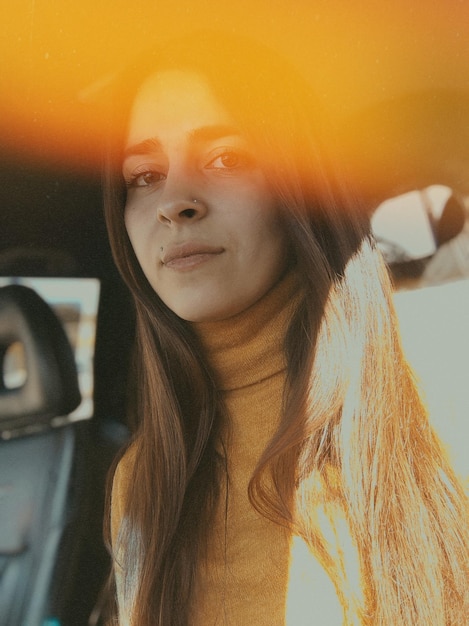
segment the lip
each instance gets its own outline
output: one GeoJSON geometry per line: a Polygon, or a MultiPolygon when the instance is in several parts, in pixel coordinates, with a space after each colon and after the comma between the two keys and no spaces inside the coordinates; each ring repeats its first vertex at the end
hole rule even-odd
{"type": "Polygon", "coordinates": [[[224,248],[196,242],[185,242],[187,243],[176,244],[168,247],[165,251],[161,259],[162,264],[166,267],[176,269],[189,269],[207,260],[224,252],[224,248]]]}

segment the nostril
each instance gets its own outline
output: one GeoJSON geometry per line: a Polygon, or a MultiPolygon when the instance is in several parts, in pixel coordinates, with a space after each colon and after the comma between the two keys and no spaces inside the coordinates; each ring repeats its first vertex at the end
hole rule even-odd
{"type": "Polygon", "coordinates": [[[188,208],[181,212],[181,216],[189,218],[189,219],[194,217],[196,213],[196,210],[192,208],[188,208]]]}

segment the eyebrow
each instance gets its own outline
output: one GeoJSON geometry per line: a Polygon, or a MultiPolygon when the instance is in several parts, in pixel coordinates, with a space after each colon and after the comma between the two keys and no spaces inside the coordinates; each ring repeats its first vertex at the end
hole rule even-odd
{"type": "MultiPolygon", "coordinates": [[[[229,125],[211,125],[197,128],[192,130],[188,133],[190,143],[200,143],[205,141],[209,141],[232,135],[239,135],[239,131],[236,127],[229,125]]],[[[161,151],[162,147],[161,143],[156,137],[152,137],[127,147],[124,149],[123,156],[124,160],[132,156],[144,155],[156,152],[161,151]]]]}
{"type": "Polygon", "coordinates": [[[123,158],[124,160],[132,156],[136,156],[149,154],[153,152],[158,152],[161,148],[161,143],[155,138],[149,138],[125,148],[123,152],[123,158]]]}

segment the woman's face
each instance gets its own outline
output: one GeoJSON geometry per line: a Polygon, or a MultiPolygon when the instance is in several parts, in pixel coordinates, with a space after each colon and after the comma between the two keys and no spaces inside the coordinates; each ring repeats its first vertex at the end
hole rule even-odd
{"type": "Polygon", "coordinates": [[[183,319],[194,322],[226,319],[246,309],[263,296],[279,279],[287,264],[287,239],[279,215],[276,201],[268,186],[254,150],[242,135],[231,117],[215,98],[206,82],[196,74],[172,70],[159,73],[149,78],[138,91],[130,118],[123,164],[123,173],[127,186],[125,222],[129,237],[139,262],[151,286],[167,306],[183,319]]]}

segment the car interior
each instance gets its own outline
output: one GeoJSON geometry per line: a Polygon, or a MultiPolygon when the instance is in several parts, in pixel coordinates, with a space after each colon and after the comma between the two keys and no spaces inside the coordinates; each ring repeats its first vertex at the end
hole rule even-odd
{"type": "MultiPolygon", "coordinates": [[[[1,125],[5,140],[0,148],[0,624],[4,626],[103,626],[103,609],[110,559],[102,537],[108,472],[118,452],[131,435],[126,413],[128,374],[133,342],[133,311],[131,299],[113,263],[103,218],[100,162],[82,167],[83,146],[94,142],[90,127],[79,129],[79,115],[85,115],[82,101],[73,112],[74,138],[81,134],[79,155],[67,144],[69,135],[46,124],[38,130],[32,107],[30,127],[9,128],[5,116],[1,125]]],[[[439,303],[448,305],[435,320],[436,334],[452,324],[459,332],[447,345],[457,346],[464,361],[445,362],[448,379],[461,387],[469,349],[469,318],[469,102],[466,86],[460,89],[415,90],[410,97],[386,98],[348,113],[337,133],[344,149],[341,159],[351,166],[353,182],[366,199],[374,232],[394,280],[398,313],[409,325],[405,335],[410,343],[428,312],[426,300],[418,294],[435,293],[439,303]],[[450,292],[437,291],[450,284],[450,292]]],[[[419,346],[416,353],[428,361],[427,353],[419,346]]],[[[461,406],[469,407],[467,394],[461,397],[461,406]]],[[[89,82],[100,79],[98,70],[89,82]]]]}
{"type": "Polygon", "coordinates": [[[8,210],[2,220],[2,248],[0,254],[0,352],[2,367],[0,392],[0,623],[13,626],[53,624],[88,624],[107,576],[108,560],[102,537],[103,512],[106,474],[113,457],[128,436],[125,417],[126,370],[132,338],[132,314],[128,297],[112,264],[103,226],[99,180],[90,180],[67,173],[2,163],[2,175],[13,184],[2,185],[2,203],[8,210]],[[17,194],[17,182],[21,179],[21,193],[17,194]]]}

